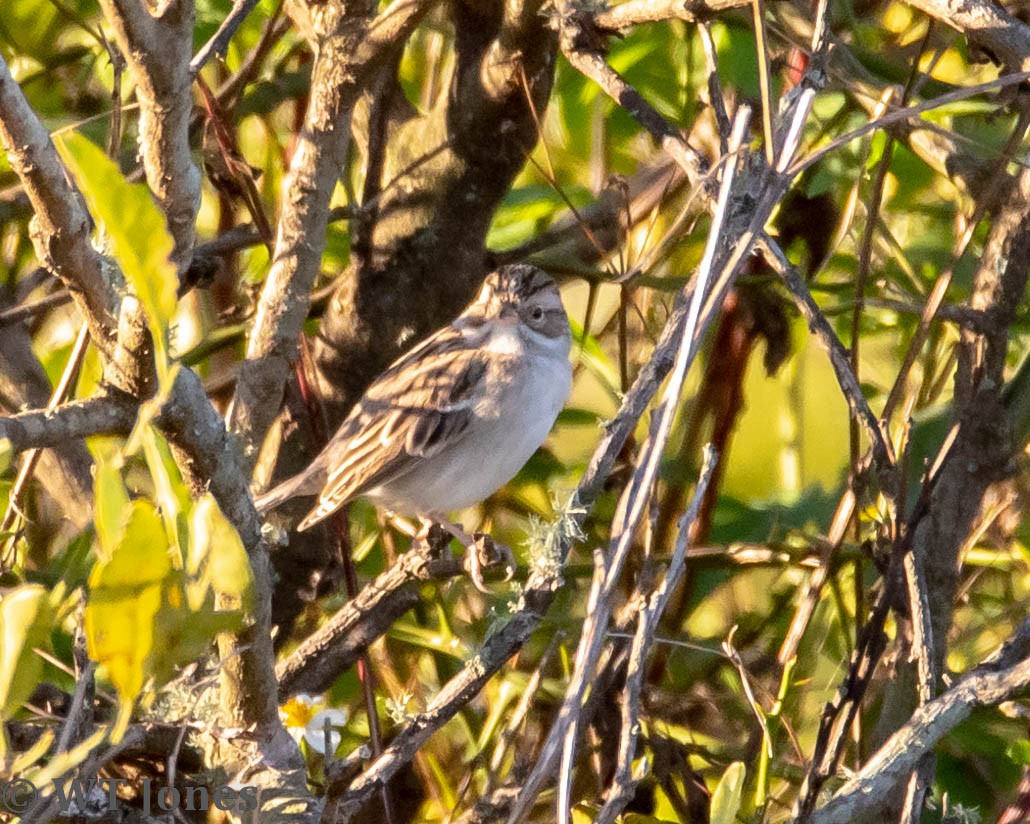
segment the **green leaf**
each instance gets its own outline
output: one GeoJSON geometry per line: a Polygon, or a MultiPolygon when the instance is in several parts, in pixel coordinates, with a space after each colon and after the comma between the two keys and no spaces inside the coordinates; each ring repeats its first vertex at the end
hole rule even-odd
{"type": "Polygon", "coordinates": [[[133,291],[143,306],[154,342],[158,373],[164,384],[168,363],[168,329],[176,310],[178,278],[176,268],[170,259],[174,245],[164,217],[146,185],[129,183],[102,150],[82,135],[73,132],[57,139],[58,148],[84,196],[95,219],[102,224],[111,244],[111,249],[133,291]]]}
{"type": "Polygon", "coordinates": [[[238,533],[225,517],[211,494],[205,494],[194,506],[190,521],[190,543],[187,561],[187,599],[191,610],[196,611],[206,606],[218,611],[234,611],[243,614],[250,608],[253,582],[249,558],[238,533]]]}
{"type": "Polygon", "coordinates": [[[38,683],[42,674],[43,661],[34,649],[38,647],[48,648],[53,614],[46,589],[37,585],[25,585],[12,590],[0,600],[0,720],[7,720],[26,701],[38,683]]]}
{"type": "Polygon", "coordinates": [[[143,450],[154,485],[156,498],[170,540],[180,547],[185,545],[184,525],[185,521],[192,509],[193,503],[166,441],[153,426],[147,425],[141,431],[143,450]]]}
{"type": "Polygon", "coordinates": [[[746,772],[746,768],[742,762],[733,762],[724,773],[712,796],[710,820],[712,824],[734,824],[741,802],[742,791],[746,772]]]}
{"type": "Polygon", "coordinates": [[[125,523],[129,506],[129,499],[121,475],[120,468],[113,462],[98,459],[94,478],[95,514],[95,523],[99,545],[99,554],[101,561],[108,560],[115,549],[121,542],[125,529],[125,523]]]}
{"type": "Polygon", "coordinates": [[[1006,753],[1009,758],[1016,763],[1025,766],[1030,765],[1030,740],[1026,739],[1022,739],[1014,742],[1007,748],[1006,753]]]}

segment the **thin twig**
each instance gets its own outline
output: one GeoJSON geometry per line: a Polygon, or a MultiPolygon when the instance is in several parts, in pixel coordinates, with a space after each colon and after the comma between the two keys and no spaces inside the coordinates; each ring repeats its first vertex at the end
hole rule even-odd
{"type": "Polygon", "coordinates": [[[636,783],[632,775],[632,765],[640,732],[639,709],[644,677],[647,671],[646,658],[655,642],[659,620],[684,573],[691,526],[696,519],[714,471],[718,457],[709,445],[705,450],[703,462],[691,503],[679,521],[677,536],[669,566],[661,582],[649,596],[637,619],[637,626],[630,649],[627,671],[627,679],[621,704],[621,725],[617,767],[604,803],[595,820],[596,824],[612,824],[632,798],[636,783]]]}
{"type": "Polygon", "coordinates": [[[256,6],[260,0],[235,0],[232,8],[217,30],[195,55],[191,61],[189,66],[191,74],[196,76],[212,56],[224,57],[230,41],[238,28],[256,6]]]}

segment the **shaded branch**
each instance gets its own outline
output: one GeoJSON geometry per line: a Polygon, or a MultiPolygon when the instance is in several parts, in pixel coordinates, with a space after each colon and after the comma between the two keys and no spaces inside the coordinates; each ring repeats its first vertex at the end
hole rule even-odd
{"type": "Polygon", "coordinates": [[[827,804],[815,811],[808,820],[812,824],[842,824],[862,820],[872,820],[904,777],[917,768],[922,758],[950,731],[979,707],[995,706],[1030,689],[1030,620],[1023,623],[1014,636],[996,656],[964,677],[958,684],[917,710],[906,724],[894,734],[832,798],[827,804]]]}
{"type": "Polygon", "coordinates": [[[1030,26],[1014,17],[1001,6],[981,0],[906,0],[910,5],[962,33],[972,45],[979,49],[995,62],[1013,71],[1030,71],[1030,26]]]}
{"type": "Polygon", "coordinates": [[[8,439],[14,452],[20,452],[32,448],[51,448],[60,446],[68,441],[98,434],[129,434],[136,418],[137,405],[129,399],[111,396],[103,396],[65,404],[50,412],[38,410],[21,413],[10,417],[0,417],[0,439],[8,439]]]}
{"type": "Polygon", "coordinates": [[[277,668],[280,702],[298,692],[323,693],[341,673],[350,667],[369,644],[389,630],[393,623],[418,602],[418,588],[425,581],[446,579],[462,574],[462,563],[445,548],[442,554],[431,548],[421,547],[406,552],[336,613],[330,620],[302,642],[277,668]]]}
{"type": "Polygon", "coordinates": [[[310,100],[298,146],[288,171],[272,266],[265,281],[247,351],[228,416],[231,430],[240,440],[246,466],[252,466],[260,444],[280,407],[285,383],[298,359],[298,342],[324,247],[329,203],[344,161],[349,134],[348,122],[358,96],[392,48],[413,28],[432,5],[428,0],[397,0],[370,23],[366,18],[374,7],[368,2],[344,10],[333,3],[319,8],[315,19],[323,37],[314,67],[310,100]]]}

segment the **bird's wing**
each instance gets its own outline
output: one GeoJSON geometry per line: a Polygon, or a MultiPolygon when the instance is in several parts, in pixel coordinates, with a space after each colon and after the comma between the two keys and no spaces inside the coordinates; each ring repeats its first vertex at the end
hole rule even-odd
{"type": "Polygon", "coordinates": [[[301,522],[299,529],[303,530],[322,520],[352,498],[408,472],[420,461],[458,442],[467,432],[489,363],[474,342],[452,327],[446,327],[397,361],[372,384],[326,448],[329,473],[317,505],[301,522]]]}

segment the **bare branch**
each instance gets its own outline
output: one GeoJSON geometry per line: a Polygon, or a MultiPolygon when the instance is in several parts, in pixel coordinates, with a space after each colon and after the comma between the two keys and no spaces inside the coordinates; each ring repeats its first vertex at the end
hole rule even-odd
{"type": "Polygon", "coordinates": [[[192,158],[189,142],[189,128],[193,107],[190,65],[193,38],[194,8],[192,0],[168,4],[154,15],[138,0],[100,0],[101,7],[115,31],[117,42],[135,76],[140,107],[139,132],[142,157],[148,183],[166,216],[175,245],[171,258],[183,273],[188,266],[195,239],[195,221],[200,202],[200,173],[192,158]]]}
{"type": "Polygon", "coordinates": [[[418,547],[404,554],[339,610],[333,618],[301,643],[291,655],[277,667],[280,701],[298,692],[323,693],[342,672],[349,668],[368,645],[387,631],[397,619],[418,602],[417,587],[425,581],[446,579],[462,574],[462,563],[447,551],[442,555],[428,547],[418,547]]]}
{"type": "Polygon", "coordinates": [[[5,61],[0,56],[0,144],[6,152],[12,167],[21,180],[35,213],[31,226],[31,233],[40,263],[59,277],[72,294],[89,326],[91,337],[97,347],[109,357],[114,351],[119,302],[118,287],[91,242],[91,220],[76,189],[68,182],[63,165],[47,132],[12,77],[5,61]]]}
{"type": "Polygon", "coordinates": [[[608,31],[622,31],[643,23],[677,19],[695,22],[710,19],[719,13],[732,9],[746,7],[751,0],[679,0],[630,0],[600,11],[594,15],[594,23],[600,29],[608,31]]]}
{"type": "Polygon", "coordinates": [[[941,738],[967,717],[975,708],[994,706],[1030,689],[1030,620],[1024,622],[1002,653],[964,677],[957,685],[916,711],[908,722],[892,736],[855,776],[846,783],[825,806],[815,811],[808,820],[812,824],[847,824],[854,821],[873,819],[904,776],[915,769],[924,755],[931,752],[941,738]],[[1019,656],[1015,662],[1011,661],[1014,652],[1019,656]]]}
{"type": "Polygon", "coordinates": [[[1030,26],[1009,14],[1002,6],[980,0],[906,0],[909,4],[962,33],[972,45],[980,49],[990,58],[1011,71],[1030,71],[1030,26]]]}
{"type": "Polygon", "coordinates": [[[343,162],[349,135],[348,121],[358,96],[390,50],[416,25],[432,5],[428,0],[397,0],[370,23],[362,15],[361,9],[344,11],[329,3],[319,21],[324,33],[314,68],[310,100],[301,137],[286,180],[283,212],[280,217],[273,262],[262,292],[253,329],[228,418],[232,432],[241,439],[245,464],[250,467],[256,459],[258,446],[279,409],[285,383],[298,357],[297,345],[324,247],[329,203],[343,162]]]}
{"type": "Polygon", "coordinates": [[[190,73],[196,76],[212,56],[224,57],[230,41],[239,27],[260,0],[235,0],[233,7],[218,29],[197,53],[190,63],[190,73]]]}
{"type": "Polygon", "coordinates": [[[718,459],[713,449],[708,446],[691,503],[679,522],[674,551],[667,570],[659,585],[648,596],[637,618],[637,627],[633,637],[627,668],[627,676],[622,703],[618,766],[606,799],[595,820],[599,824],[613,824],[632,798],[636,784],[632,775],[632,764],[635,757],[640,728],[639,709],[648,655],[655,641],[659,621],[684,572],[691,527],[695,522],[718,459]]]}

